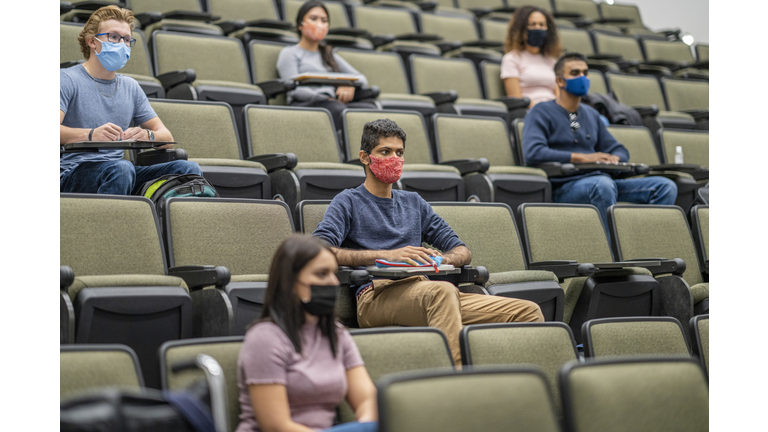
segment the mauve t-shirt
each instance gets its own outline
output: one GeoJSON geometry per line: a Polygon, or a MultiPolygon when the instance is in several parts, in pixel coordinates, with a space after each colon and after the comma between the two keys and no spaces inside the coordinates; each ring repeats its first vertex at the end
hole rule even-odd
{"type": "Polygon", "coordinates": [[[501,71],[500,75],[502,80],[508,78],[519,78],[523,98],[528,97],[533,105],[537,103],[555,99],[555,95],[554,90],[556,85],[555,78],[554,67],[556,60],[550,57],[539,54],[532,54],[526,50],[518,51],[514,50],[509,52],[502,57],[501,71]]]}
{"type": "Polygon", "coordinates": [[[289,338],[276,324],[266,321],[255,324],[246,332],[238,361],[238,374],[239,400],[241,408],[240,421],[236,432],[260,431],[254,415],[248,386],[254,384],[285,384],[292,421],[316,430],[328,429],[333,425],[336,407],[347,395],[346,370],[364,364],[358,349],[347,329],[337,323],[337,356],[333,356],[328,339],[323,335],[317,323],[307,323],[301,329],[302,353],[297,353],[289,338]]]}

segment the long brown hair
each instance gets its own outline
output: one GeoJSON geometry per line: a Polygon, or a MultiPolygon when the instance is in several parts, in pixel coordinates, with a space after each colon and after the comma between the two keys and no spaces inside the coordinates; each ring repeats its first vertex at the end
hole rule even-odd
{"type": "MultiPolygon", "coordinates": [[[[328,68],[333,72],[340,72],[340,69],[333,56],[333,47],[329,45],[324,41],[320,41],[319,46],[319,50],[323,64],[327,68],[328,68]]],[[[302,33],[298,28],[303,21],[305,16],[312,8],[320,7],[327,13],[329,26],[330,24],[330,16],[326,7],[321,1],[311,0],[304,3],[298,11],[296,19],[296,26],[299,37],[301,37],[302,33]]]]}
{"type": "MultiPolygon", "coordinates": [[[[283,241],[276,252],[271,262],[261,319],[258,321],[271,321],[280,327],[293,344],[296,352],[301,353],[301,344],[300,329],[305,323],[305,316],[303,307],[294,287],[298,276],[307,263],[316,257],[324,250],[332,252],[329,246],[318,238],[302,234],[294,234],[283,241]]],[[[332,352],[335,358],[337,347],[336,321],[334,316],[320,316],[318,324],[322,332],[329,340],[332,352]]]]}
{"type": "Polygon", "coordinates": [[[547,34],[539,53],[543,55],[556,58],[560,55],[562,50],[557,29],[557,26],[553,17],[550,13],[538,7],[532,6],[524,6],[515,11],[513,19],[510,20],[505,41],[505,53],[512,51],[520,51],[525,50],[526,44],[526,38],[529,16],[534,12],[538,12],[545,16],[547,26],[547,34]]]}

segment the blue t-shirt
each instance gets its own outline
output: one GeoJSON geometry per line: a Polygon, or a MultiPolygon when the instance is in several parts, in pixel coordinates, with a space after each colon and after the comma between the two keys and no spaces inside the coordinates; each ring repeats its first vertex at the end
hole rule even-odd
{"type": "MultiPolygon", "coordinates": [[[[522,140],[523,150],[526,166],[536,166],[546,162],[553,162],[570,163],[571,153],[591,153],[600,152],[612,154],[618,156],[621,162],[629,162],[629,152],[608,131],[605,125],[599,118],[599,114],[593,107],[580,103],[577,112],[577,121],[581,127],[575,132],[570,127],[571,123],[568,111],[556,103],[556,99],[535,105],[527,114],[525,118],[522,140]]],[[[587,174],[563,178],[554,178],[550,179],[553,185],[582,178],[589,175],[598,175],[599,171],[587,174]]]]}
{"type": "MultiPolygon", "coordinates": [[[[62,125],[69,127],[89,129],[99,127],[107,123],[112,123],[124,130],[130,127],[132,120],[135,125],[139,125],[157,116],[138,83],[132,78],[117,74],[114,80],[93,79],[81,64],[70,68],[60,69],[60,108],[65,114],[62,125]]],[[[102,150],[98,152],[66,153],[60,157],[60,178],[79,164],[86,161],[106,161],[123,159],[124,150],[102,150]]]]}
{"type": "Polygon", "coordinates": [[[446,222],[432,210],[431,206],[417,193],[399,190],[392,190],[392,198],[381,198],[370,193],[363,184],[356,188],[344,190],[333,199],[327,210],[323,219],[313,234],[327,241],[331,246],[359,250],[391,250],[409,246],[420,246],[425,242],[445,252],[464,244],[446,222]]]}

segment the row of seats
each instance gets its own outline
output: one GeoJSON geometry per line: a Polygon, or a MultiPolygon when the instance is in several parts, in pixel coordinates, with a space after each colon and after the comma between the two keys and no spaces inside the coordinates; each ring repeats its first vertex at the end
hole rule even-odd
{"type": "MultiPolygon", "coordinates": [[[[268,199],[278,195],[293,208],[300,201],[310,199],[330,199],[343,189],[357,186],[365,180],[357,156],[363,124],[376,119],[391,118],[406,132],[406,162],[402,178],[394,187],[417,192],[428,201],[462,201],[473,195],[483,202],[503,202],[514,208],[525,202],[547,202],[551,200],[551,186],[543,169],[525,166],[521,143],[523,122],[517,119],[513,129],[515,139],[511,141],[506,122],[499,118],[436,114],[428,123],[420,113],[411,111],[350,110],[344,112],[343,143],[339,141],[329,111],[317,108],[279,107],[252,105],[245,106],[242,121],[248,131],[244,144],[237,134],[234,110],[226,103],[151,99],[150,104],[191,159],[200,165],[205,176],[223,197],[268,199]],[[295,154],[297,162],[289,162],[274,154],[295,154]]],[[[708,178],[709,132],[662,129],[658,135],[659,146],[646,128],[612,125],[608,129],[631,152],[631,161],[659,168],[658,174],[673,178],[678,184],[679,198],[676,203],[687,211],[695,199],[697,190],[708,178]],[[686,165],[672,165],[677,146],[683,147],[686,165]]]]}
{"type": "MultiPolygon", "coordinates": [[[[62,343],[125,343],[135,348],[143,365],[150,364],[158,346],[165,341],[195,337],[243,334],[247,325],[260,316],[270,261],[279,244],[299,227],[310,234],[321,220],[329,202],[302,202],[298,207],[299,222],[295,225],[291,210],[285,203],[269,200],[171,198],[159,216],[151,202],[143,197],[77,194],[60,195],[60,261],[62,268],[60,328],[62,343]]],[[[548,320],[570,323],[578,340],[582,322],[614,314],[620,307],[622,315],[671,315],[686,323],[693,315],[708,312],[708,207],[695,207],[693,235],[681,209],[673,206],[614,206],[610,215],[613,245],[609,244],[600,216],[592,205],[524,204],[519,211],[523,222],[519,232],[512,210],[506,204],[446,202],[432,204],[434,209],[457,233],[473,253],[473,264],[487,267],[488,281],[474,291],[537,301],[548,320]],[[642,282],[631,303],[610,299],[611,287],[592,286],[591,276],[619,276],[619,293],[623,283],[642,282]],[[681,296],[674,307],[665,303],[667,292],[681,296]],[[695,244],[705,252],[700,264],[695,244]],[[660,257],[675,260],[672,264],[659,261],[660,257]],[[616,264],[630,259],[646,262],[616,264]]],[[[354,297],[348,289],[341,289],[336,316],[348,327],[357,327],[354,297]]],[[[147,383],[159,382],[159,371],[146,367],[147,383]]]]}
{"type": "MultiPolygon", "coordinates": [[[[612,364],[616,361],[669,362],[683,361],[696,367],[703,383],[709,370],[709,315],[701,315],[690,319],[687,332],[674,318],[658,317],[653,318],[635,317],[590,320],[582,328],[587,362],[579,354],[570,328],[562,323],[518,323],[471,325],[464,328],[460,336],[464,374],[496,371],[506,368],[531,368],[536,371],[542,405],[548,408],[554,419],[568,418],[574,401],[568,400],[570,379],[567,370],[586,365],[612,364]],[[691,348],[683,335],[690,331],[691,348]]],[[[380,389],[393,379],[415,373],[457,376],[444,335],[438,329],[423,327],[399,328],[352,329],[351,333],[365,363],[368,373],[380,389]]],[[[145,387],[136,353],[126,345],[62,345],[60,357],[61,369],[60,396],[62,401],[105,387],[140,389],[145,387]]],[[[240,410],[237,380],[237,359],[243,339],[242,335],[229,337],[192,339],[164,343],[158,353],[163,389],[182,390],[203,377],[200,371],[172,371],[173,364],[205,354],[214,358],[222,368],[226,381],[230,431],[236,427],[240,410]]],[[[381,422],[396,420],[406,423],[394,430],[400,430],[407,425],[406,419],[388,415],[389,396],[380,392],[379,402],[381,422]]],[[[339,408],[340,422],[354,421],[354,414],[344,401],[339,408]]],[[[601,379],[603,385],[621,383],[621,377],[604,373],[601,379]]],[[[655,388],[659,375],[647,372],[642,379],[654,381],[652,386],[645,380],[644,388],[655,388]]],[[[492,394],[494,398],[503,398],[504,392],[491,390],[494,384],[486,383],[482,393],[492,394]]],[[[514,385],[510,390],[524,394],[528,404],[533,394],[514,385]]],[[[459,392],[465,404],[480,402],[463,391],[459,392]]],[[[601,386],[596,397],[607,398],[616,396],[601,386]]],[[[505,405],[503,412],[519,409],[518,404],[528,405],[521,401],[505,405]]],[[[472,409],[470,414],[488,421],[487,414],[472,409]]],[[[440,393],[439,387],[432,384],[435,395],[440,393]]],[[[445,405],[441,405],[443,415],[449,413],[445,405]]],[[[669,392],[670,388],[664,387],[655,390],[669,392]]],[[[630,391],[639,393],[639,387],[632,387],[630,391]]],[[[696,397],[688,392],[683,399],[696,397]]],[[[667,392],[665,400],[675,400],[667,392]]],[[[599,374],[590,379],[599,379],[599,374]]]]}
{"type": "MultiPolygon", "coordinates": [[[[504,100],[499,75],[502,40],[486,40],[479,42],[473,23],[468,22],[467,36],[460,37],[467,47],[444,42],[461,34],[460,23],[449,20],[467,21],[461,18],[426,14],[427,20],[448,20],[425,28],[441,34],[433,35],[431,43],[424,42],[428,35],[417,33],[418,27],[399,28],[411,21],[412,10],[387,7],[376,8],[360,7],[361,11],[371,9],[367,22],[380,29],[368,28],[374,35],[388,30],[397,33],[402,30],[401,39],[378,46],[377,51],[390,51],[403,62],[393,66],[397,75],[405,75],[409,90],[402,84],[393,92],[393,85],[384,85],[387,74],[371,72],[370,61],[350,62],[368,77],[370,83],[381,87],[384,107],[414,109],[428,115],[436,111],[498,116],[504,118],[518,107],[516,101],[504,100]],[[457,92],[459,100],[446,104],[445,97],[435,97],[436,92],[457,92]],[[457,58],[451,63],[437,61],[447,57],[464,57],[464,63],[457,58]]],[[[246,51],[238,38],[212,35],[210,31],[201,32],[198,23],[189,28],[179,26],[177,20],[167,20],[174,25],[160,26],[154,24],[146,30],[151,35],[149,44],[154,65],[144,61],[144,34],[137,30],[134,37],[138,40],[135,56],[141,58],[133,65],[129,64],[123,71],[137,79],[150,97],[228,101],[238,113],[245,103],[266,103],[266,99],[272,98],[273,103],[284,104],[284,95],[269,93],[265,96],[257,84],[278,78],[275,66],[277,55],[284,46],[299,41],[289,30],[262,29],[250,31],[242,30],[238,34],[248,47],[246,51]],[[199,34],[179,34],[180,30],[199,34]]],[[[592,36],[584,29],[564,29],[562,36],[565,47],[598,57],[590,65],[603,71],[620,72],[619,65],[629,72],[640,72],[672,77],[671,70],[684,71],[679,77],[689,77],[690,49],[684,43],[650,39],[647,59],[635,54],[641,50],[634,38],[602,32],[594,33],[596,52],[593,48],[592,36]],[[626,43],[634,44],[635,51],[625,49],[626,43]],[[638,66],[638,61],[645,61],[645,67],[638,66]],[[611,38],[619,38],[617,42],[610,42],[611,38]]],[[[74,33],[78,31],[78,26],[69,28],[62,22],[62,52],[62,62],[69,65],[81,60],[74,33]]],[[[353,51],[347,55],[354,58],[362,46],[330,40],[333,45],[353,51]]],[[[708,97],[705,104],[699,96],[695,110],[708,109],[708,97]]],[[[506,34],[506,23],[498,23],[499,38],[506,34]]],[[[681,114],[683,118],[694,124],[689,115],[681,114]]],[[[381,57],[378,62],[395,61],[381,57]]],[[[695,77],[708,79],[703,73],[695,77]]]]}

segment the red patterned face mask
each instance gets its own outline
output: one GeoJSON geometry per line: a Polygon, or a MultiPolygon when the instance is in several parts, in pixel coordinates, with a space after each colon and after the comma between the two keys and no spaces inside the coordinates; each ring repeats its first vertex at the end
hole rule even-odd
{"type": "Polygon", "coordinates": [[[391,184],[396,182],[401,178],[403,163],[403,159],[396,156],[385,158],[379,158],[369,154],[370,162],[369,166],[374,176],[382,182],[391,184]]]}
{"type": "Polygon", "coordinates": [[[302,21],[302,33],[310,39],[318,42],[323,40],[327,34],[329,30],[329,28],[327,24],[323,26],[314,23],[302,21]]]}

